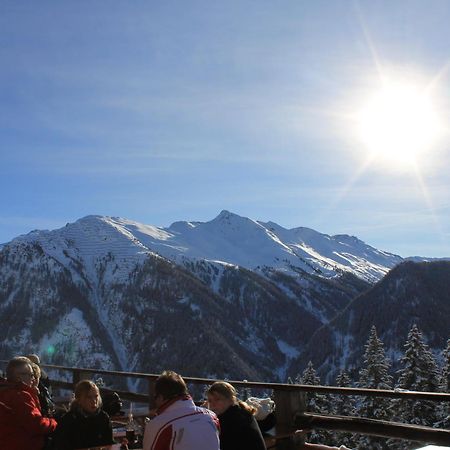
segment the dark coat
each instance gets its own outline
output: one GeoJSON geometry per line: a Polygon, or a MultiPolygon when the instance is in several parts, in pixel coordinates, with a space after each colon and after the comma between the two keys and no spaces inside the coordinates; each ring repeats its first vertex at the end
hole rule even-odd
{"type": "Polygon", "coordinates": [[[233,405],[227,409],[224,413],[218,416],[220,423],[221,430],[220,437],[220,446],[221,450],[265,450],[266,448],[261,432],[254,417],[251,413],[237,405],[233,405]]]}
{"type": "Polygon", "coordinates": [[[96,413],[92,415],[85,414],[76,407],[65,414],[58,423],[54,436],[55,446],[57,450],[69,450],[106,445],[111,445],[114,443],[113,438],[111,421],[108,415],[101,409],[96,413]]]}
{"type": "Polygon", "coordinates": [[[38,395],[40,403],[41,408],[41,412],[44,417],[52,417],[55,409],[55,407],[49,391],[45,385],[40,382],[38,386],[39,393],[38,395]]]}

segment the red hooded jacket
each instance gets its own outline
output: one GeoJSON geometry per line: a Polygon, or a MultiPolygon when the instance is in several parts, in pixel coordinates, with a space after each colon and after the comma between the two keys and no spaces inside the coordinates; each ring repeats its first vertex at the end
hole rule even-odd
{"type": "Polygon", "coordinates": [[[42,417],[39,401],[35,390],[21,382],[17,383],[8,382],[4,380],[0,380],[0,448],[11,450],[42,450],[44,443],[44,437],[55,429],[57,424],[54,419],[42,417]]]}

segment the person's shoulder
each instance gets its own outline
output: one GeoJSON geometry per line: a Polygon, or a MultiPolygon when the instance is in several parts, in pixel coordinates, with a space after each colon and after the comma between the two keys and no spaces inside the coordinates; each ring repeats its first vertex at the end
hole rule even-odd
{"type": "Polygon", "coordinates": [[[106,422],[110,422],[110,418],[109,414],[102,409],[101,408],[98,412],[97,416],[99,420],[106,422]]]}
{"type": "Polygon", "coordinates": [[[203,414],[214,419],[214,420],[217,419],[217,415],[211,410],[207,408],[200,406],[195,406],[195,412],[203,414]]]}
{"type": "Polygon", "coordinates": [[[66,412],[64,413],[58,421],[58,425],[59,424],[69,425],[73,423],[78,422],[82,419],[83,416],[78,412],[76,408],[71,408],[66,412]]]}
{"type": "Polygon", "coordinates": [[[178,419],[183,418],[189,416],[193,414],[203,414],[209,417],[216,417],[215,413],[204,407],[197,406],[191,401],[181,401],[174,403],[172,408],[170,407],[162,411],[155,416],[149,423],[155,425],[162,422],[167,422],[167,420],[178,419]]]}
{"type": "Polygon", "coordinates": [[[230,414],[234,419],[236,421],[242,424],[248,425],[249,424],[256,420],[254,416],[251,412],[244,408],[243,408],[239,405],[234,405],[229,408],[230,414]]]}
{"type": "Polygon", "coordinates": [[[16,390],[15,386],[16,385],[12,383],[7,381],[6,379],[2,379],[1,381],[0,379],[0,399],[2,396],[6,396],[13,391],[16,390]]]}
{"type": "Polygon", "coordinates": [[[253,417],[253,414],[249,411],[238,404],[237,404],[230,406],[228,410],[234,414],[239,416],[246,417],[253,417]]]}
{"type": "Polygon", "coordinates": [[[69,409],[69,410],[64,413],[60,418],[58,421],[58,424],[72,421],[76,419],[76,414],[74,410],[69,409]]]}
{"type": "Polygon", "coordinates": [[[206,414],[216,414],[213,411],[203,406],[200,406],[194,405],[193,409],[196,411],[205,413],[206,414]]]}
{"type": "Polygon", "coordinates": [[[30,403],[34,404],[38,403],[38,396],[36,391],[31,387],[21,382],[17,383],[10,383],[9,393],[11,397],[16,397],[17,401],[30,403]]]}
{"type": "Polygon", "coordinates": [[[35,403],[34,400],[28,392],[22,389],[21,383],[15,383],[7,382],[1,385],[0,392],[0,401],[4,403],[15,410],[17,410],[26,404],[31,403],[35,403]]]}

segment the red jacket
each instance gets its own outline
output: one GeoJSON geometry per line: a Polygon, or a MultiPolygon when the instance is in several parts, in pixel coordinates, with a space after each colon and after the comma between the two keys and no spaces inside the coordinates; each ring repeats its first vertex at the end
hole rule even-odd
{"type": "Polygon", "coordinates": [[[22,383],[12,383],[2,380],[0,382],[0,448],[11,450],[42,450],[44,443],[44,437],[56,428],[56,421],[50,418],[46,418],[41,415],[39,400],[34,389],[22,383]]]}

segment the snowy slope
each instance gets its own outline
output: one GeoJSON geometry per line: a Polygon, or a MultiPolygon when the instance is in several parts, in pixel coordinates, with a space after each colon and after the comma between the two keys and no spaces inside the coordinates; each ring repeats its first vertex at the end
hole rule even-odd
{"type": "Polygon", "coordinates": [[[402,261],[401,257],[375,249],[354,237],[346,235],[329,236],[307,228],[286,229],[272,222],[264,223],[237,215],[223,210],[216,218],[208,222],[176,222],[166,229],[115,217],[87,216],[61,229],[52,231],[36,231],[16,239],[16,241],[39,242],[46,252],[68,267],[73,259],[82,261],[90,276],[98,269],[99,261],[108,259],[111,255],[115,257],[116,270],[106,275],[117,281],[126,279],[131,270],[145,259],[151,251],[180,264],[186,259],[221,262],[255,270],[267,267],[293,274],[300,271],[317,274],[330,278],[347,271],[371,283],[381,278],[394,266],[402,261]]]}
{"type": "Polygon", "coordinates": [[[109,278],[115,282],[126,281],[129,273],[151,253],[156,253],[179,264],[187,260],[204,260],[235,265],[254,271],[269,267],[292,275],[303,272],[332,278],[345,272],[351,273],[364,280],[371,282],[377,281],[402,260],[399,256],[378,250],[351,236],[345,235],[330,236],[307,228],[286,229],[273,222],[264,223],[228,212],[223,210],[216,218],[208,222],[177,222],[166,228],[141,224],[124,218],[96,216],[87,216],[58,230],[50,231],[34,231],[18,238],[14,241],[38,242],[48,254],[68,268],[76,261],[81,262],[86,271],[85,276],[95,282],[100,270],[107,283],[109,278]],[[114,264],[106,264],[106,269],[99,266],[114,257],[114,264]]]}
{"type": "Polygon", "coordinates": [[[127,282],[130,273],[137,265],[142,263],[152,253],[142,244],[124,227],[116,224],[115,219],[99,216],[87,216],[58,230],[48,231],[34,231],[26,235],[21,236],[13,240],[11,244],[24,243],[35,243],[40,245],[45,253],[50,256],[69,269],[75,267],[83,269],[83,275],[92,283],[96,283],[100,274],[104,282],[112,282],[116,283],[127,282]],[[114,264],[110,264],[113,259],[114,264]]]}
{"type": "Polygon", "coordinates": [[[344,235],[330,236],[305,228],[286,229],[272,222],[266,223],[239,216],[223,210],[216,218],[208,222],[177,222],[166,228],[147,227],[118,219],[114,219],[116,223],[122,225],[150,249],[174,261],[178,261],[183,257],[226,262],[253,270],[265,267],[270,267],[293,273],[299,270],[319,274],[326,277],[333,277],[343,272],[349,272],[361,278],[372,282],[381,278],[394,266],[402,261],[401,257],[375,249],[354,237],[344,235]]]}

